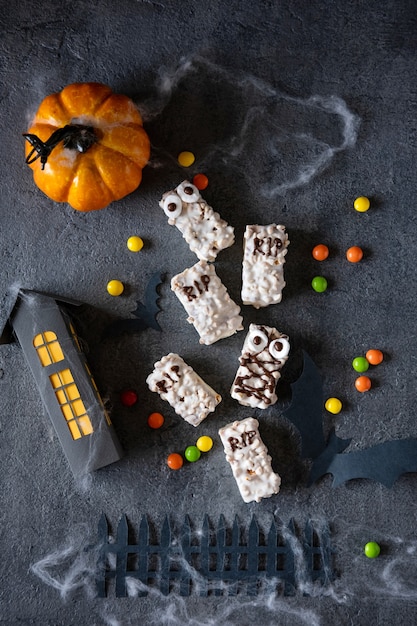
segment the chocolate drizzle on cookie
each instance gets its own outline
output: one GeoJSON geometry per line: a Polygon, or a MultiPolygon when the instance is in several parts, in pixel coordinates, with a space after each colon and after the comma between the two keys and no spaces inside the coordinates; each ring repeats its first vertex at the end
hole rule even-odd
{"type": "Polygon", "coordinates": [[[254,397],[262,401],[266,404],[271,404],[270,396],[274,393],[276,382],[274,372],[280,369],[281,361],[264,361],[258,358],[260,355],[247,354],[240,356],[240,364],[248,370],[249,373],[236,377],[234,391],[248,397],[254,397]],[[258,382],[262,381],[263,384],[259,387],[248,383],[255,380],[258,382]],[[266,366],[275,366],[272,371],[266,366]]]}

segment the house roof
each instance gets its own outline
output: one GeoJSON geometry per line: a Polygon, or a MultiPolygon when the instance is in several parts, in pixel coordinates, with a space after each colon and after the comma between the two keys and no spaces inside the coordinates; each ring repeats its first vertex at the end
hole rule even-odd
{"type": "Polygon", "coordinates": [[[3,295],[0,304],[0,344],[10,342],[10,339],[8,329],[8,323],[15,307],[19,299],[24,295],[37,294],[53,300],[59,304],[65,304],[73,306],[80,306],[84,303],[53,294],[18,287],[10,289],[6,294],[3,295]]]}

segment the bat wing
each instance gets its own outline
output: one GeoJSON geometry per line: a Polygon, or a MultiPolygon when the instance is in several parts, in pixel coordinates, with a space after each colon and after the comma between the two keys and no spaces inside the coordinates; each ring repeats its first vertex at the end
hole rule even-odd
{"type": "Polygon", "coordinates": [[[390,488],[402,474],[417,472],[417,439],[406,439],[404,440],[391,440],[364,450],[343,454],[333,453],[325,450],[313,463],[310,475],[309,485],[328,473],[333,474],[333,488],[347,481],[358,478],[372,479],[390,488]]]}
{"type": "Polygon", "coordinates": [[[161,331],[161,328],[155,317],[159,312],[161,310],[158,303],[159,297],[158,288],[162,281],[164,276],[160,273],[154,273],[151,277],[145,290],[145,305],[137,301],[137,308],[132,312],[139,320],[143,320],[146,326],[161,331]]]}
{"type": "Polygon", "coordinates": [[[317,367],[307,352],[303,351],[303,369],[301,374],[297,381],[291,384],[292,396],[292,400],[289,408],[285,410],[283,414],[298,430],[301,436],[301,454],[302,458],[310,458],[314,459],[320,455],[326,447],[323,431],[322,419],[323,411],[323,393],[321,376],[317,367]]]}

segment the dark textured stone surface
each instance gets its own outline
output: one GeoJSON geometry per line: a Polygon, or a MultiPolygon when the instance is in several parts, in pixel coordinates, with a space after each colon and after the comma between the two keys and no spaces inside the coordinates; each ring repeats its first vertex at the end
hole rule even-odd
{"type": "Polygon", "coordinates": [[[313,2],[296,1],[162,2],[119,0],[56,2],[2,2],[0,54],[1,142],[0,297],[17,285],[84,301],[88,306],[79,321],[98,386],[112,407],[113,421],[126,452],[123,461],[75,483],[17,344],[0,346],[1,566],[0,625],[61,625],[240,624],[410,624],[416,621],[415,566],[416,474],[401,477],[390,490],[374,482],[357,480],[333,489],[330,475],[308,489],[305,485],[307,471],[297,455],[297,435],[279,414],[288,403],[287,393],[276,407],[256,413],[275,468],[282,476],[282,494],[256,505],[242,503],[216,434],[223,424],[252,414],[228,397],[244,332],[209,347],[202,346],[169,286],[170,277],[196,261],[176,229],[169,226],[158,204],[160,196],[190,174],[177,166],[176,155],[185,148],[196,153],[191,175],[202,169],[211,181],[203,196],[236,230],[237,244],[219,255],[216,267],[234,299],[239,300],[242,233],[246,223],[285,223],[290,237],[283,303],[260,312],[243,306],[244,323],[263,322],[289,334],[294,346],[306,348],[322,371],[325,396],[340,396],[345,408],[338,416],[324,415],[325,433],[335,427],[340,438],[352,438],[351,452],[394,438],[417,437],[414,412],[417,344],[415,326],[416,282],[416,78],[417,22],[414,2],[313,2]],[[93,598],[83,547],[93,540],[102,510],[114,527],[124,512],[134,524],[146,513],[157,527],[167,513],[179,522],[187,512],[198,527],[206,511],[215,520],[223,513],[229,522],[237,515],[245,525],[253,514],[266,526],[274,516],[304,524],[307,517],[331,523],[337,578],[326,590],[300,588],[296,597],[164,598],[153,592],[147,598],[93,598]],[[49,200],[34,186],[30,170],[24,164],[22,134],[43,97],[75,81],[100,81],[133,98],[142,112],[154,148],[139,191],[101,211],[85,215],[49,200]],[[177,352],[224,397],[216,413],[195,431],[147,389],[145,379],[155,361],[169,351],[177,352]],[[158,320],[162,328],[102,342],[101,335],[110,319],[130,316],[155,271],[166,272],[158,320]],[[215,437],[215,448],[199,462],[173,474],[164,464],[167,453],[193,444],[200,433],[215,437]],[[360,396],[355,390],[351,359],[375,346],[387,354],[384,363],[372,371],[374,390],[360,396]],[[117,395],[124,387],[135,387],[141,400],[132,410],[121,406],[117,395]],[[167,418],[163,431],[150,432],[145,421],[151,410],[161,410],[167,418]],[[328,243],[332,255],[322,266],[313,261],[310,251],[320,241],[328,243]],[[125,296],[111,299],[104,287],[115,276],[129,286],[125,296]],[[317,272],[327,275],[330,286],[326,294],[314,294],[308,283],[317,272]],[[357,266],[347,263],[344,250],[354,244],[363,246],[366,258],[357,266]],[[362,555],[363,545],[371,539],[383,544],[382,556],[372,562],[362,555]],[[128,252],[125,242],[132,233],[144,237],[145,247],[137,256],[128,252]],[[373,207],[364,215],[352,210],[355,196],[369,195],[373,207]]]}

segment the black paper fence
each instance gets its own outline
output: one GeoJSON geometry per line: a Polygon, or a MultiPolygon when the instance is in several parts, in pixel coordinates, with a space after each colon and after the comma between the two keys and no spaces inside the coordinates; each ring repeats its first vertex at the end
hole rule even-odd
{"type": "MultiPolygon", "coordinates": [[[[307,521],[299,538],[293,520],[285,527],[274,519],[267,533],[262,532],[254,516],[244,534],[236,517],[231,528],[226,527],[225,518],[221,515],[216,529],[211,527],[208,515],[204,516],[201,532],[192,531],[190,519],[186,517],[178,533],[166,516],[160,530],[158,542],[151,542],[151,528],[148,520],[144,515],[140,522],[136,543],[130,543],[128,521],[126,515],[120,519],[114,539],[109,536],[109,525],[103,514],[98,525],[99,555],[97,581],[97,592],[99,597],[106,597],[109,581],[115,581],[115,593],[117,597],[127,597],[128,593],[128,583],[135,585],[135,595],[144,596],[152,589],[157,588],[164,595],[175,592],[182,596],[189,596],[193,591],[201,596],[229,594],[234,595],[246,589],[247,595],[254,596],[261,592],[278,592],[284,595],[295,595],[298,582],[328,584],[334,577],[331,564],[333,552],[330,545],[330,532],[327,524],[316,531],[311,520],[307,521]]],[[[304,583],[303,593],[308,587],[304,583]]]]}

